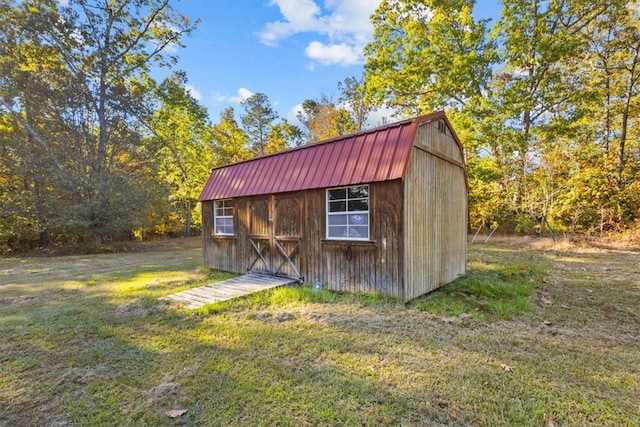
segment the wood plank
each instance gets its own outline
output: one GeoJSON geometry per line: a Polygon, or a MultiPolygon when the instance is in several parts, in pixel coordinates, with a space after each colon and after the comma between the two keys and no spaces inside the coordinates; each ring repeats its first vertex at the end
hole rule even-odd
{"type": "Polygon", "coordinates": [[[249,274],[241,276],[183,291],[163,297],[164,300],[172,300],[182,304],[191,309],[199,308],[205,305],[240,297],[257,292],[294,283],[298,283],[296,279],[285,278],[279,277],[255,274],[249,274]]]}

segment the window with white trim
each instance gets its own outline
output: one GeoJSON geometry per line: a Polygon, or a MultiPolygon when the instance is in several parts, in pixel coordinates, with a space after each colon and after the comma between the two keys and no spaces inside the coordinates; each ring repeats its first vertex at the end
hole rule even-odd
{"type": "Polygon", "coordinates": [[[342,240],[369,240],[369,185],[361,185],[331,189],[327,189],[326,196],[327,210],[326,208],[327,239],[342,240]]]}
{"type": "Polygon", "coordinates": [[[214,201],[214,235],[226,235],[230,236],[234,235],[233,206],[233,200],[228,199],[214,201]]]}

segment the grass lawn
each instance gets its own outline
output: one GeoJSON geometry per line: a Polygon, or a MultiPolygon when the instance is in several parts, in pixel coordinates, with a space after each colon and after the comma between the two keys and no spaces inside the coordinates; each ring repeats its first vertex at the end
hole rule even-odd
{"type": "Polygon", "coordinates": [[[292,425],[543,426],[640,426],[640,252],[606,250],[565,245],[538,247],[510,242],[469,245],[469,274],[441,290],[407,305],[377,295],[355,296],[297,287],[278,289],[192,311],[158,300],[163,295],[230,277],[202,269],[198,238],[160,245],[139,253],[41,258],[0,258],[0,426],[292,425]]]}

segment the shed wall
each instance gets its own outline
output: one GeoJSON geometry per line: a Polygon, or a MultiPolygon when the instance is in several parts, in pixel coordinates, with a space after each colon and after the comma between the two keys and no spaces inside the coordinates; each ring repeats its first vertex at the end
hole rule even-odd
{"type": "MultiPolygon", "coordinates": [[[[370,184],[370,241],[334,241],[326,239],[326,189],[308,190],[303,193],[303,204],[304,238],[299,249],[303,252],[300,268],[307,284],[319,280],[326,289],[356,293],[377,292],[403,298],[403,280],[402,257],[403,246],[402,231],[402,180],[393,181],[370,184]]],[[[213,201],[202,202],[203,226],[203,247],[204,265],[209,268],[245,274],[254,254],[247,237],[250,231],[250,202],[256,198],[243,197],[234,199],[235,215],[234,223],[236,235],[232,237],[213,236],[213,201]]]]}
{"type": "Polygon", "coordinates": [[[246,214],[246,200],[239,199],[235,201],[236,218],[234,218],[234,223],[236,236],[214,236],[213,231],[213,201],[202,201],[202,210],[203,246],[203,266],[217,270],[241,273],[246,273],[246,268],[243,270],[245,255],[245,242],[237,236],[246,236],[248,228],[248,218],[246,214]]]}
{"type": "Polygon", "coordinates": [[[344,241],[325,240],[325,190],[315,190],[306,192],[307,244],[307,282],[312,283],[316,280],[320,280],[325,288],[332,290],[359,293],[380,292],[389,296],[403,297],[402,285],[403,281],[402,258],[403,243],[402,234],[402,185],[400,180],[370,184],[370,242],[344,241]]]}
{"type": "Polygon", "coordinates": [[[405,203],[404,221],[406,230],[405,235],[405,287],[404,300],[408,301],[436,289],[441,286],[454,280],[466,272],[467,188],[462,153],[450,132],[442,132],[443,128],[439,129],[436,122],[420,125],[408,167],[404,185],[405,203]]]}

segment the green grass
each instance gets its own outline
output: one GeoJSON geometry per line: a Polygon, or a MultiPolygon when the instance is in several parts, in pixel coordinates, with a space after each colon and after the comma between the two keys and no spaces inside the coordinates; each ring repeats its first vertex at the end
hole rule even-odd
{"type": "Polygon", "coordinates": [[[485,258],[473,259],[469,262],[467,274],[449,285],[414,303],[416,309],[444,315],[456,316],[467,314],[480,319],[489,320],[511,319],[529,309],[531,296],[537,287],[542,284],[542,278],[549,266],[542,254],[532,253],[524,257],[490,247],[483,247],[489,257],[500,257],[501,262],[497,263],[491,258],[485,258]]]}
{"type": "Polygon", "coordinates": [[[142,262],[107,268],[131,255],[36,260],[41,269],[59,271],[73,261],[100,267],[89,273],[71,269],[67,279],[62,273],[52,278],[14,271],[11,263],[3,261],[0,288],[0,426],[29,425],[127,426],[204,425],[528,425],[633,426],[640,422],[640,321],[640,281],[632,263],[637,257],[610,252],[544,252],[502,245],[471,245],[468,275],[433,295],[426,296],[406,306],[382,295],[350,295],[295,286],[277,289],[191,311],[158,300],[162,295],[228,277],[199,268],[199,257],[186,249],[139,258],[142,262]],[[185,414],[173,420],[164,415],[169,409],[187,409],[185,414]],[[472,315],[459,321],[450,320],[461,313],[472,315]]]}

